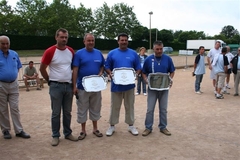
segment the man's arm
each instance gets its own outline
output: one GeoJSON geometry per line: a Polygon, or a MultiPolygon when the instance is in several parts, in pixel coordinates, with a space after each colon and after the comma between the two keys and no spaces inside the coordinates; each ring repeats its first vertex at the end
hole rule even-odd
{"type": "Polygon", "coordinates": [[[48,65],[41,63],[40,66],[40,70],[41,74],[46,81],[48,82],[49,80],[49,76],[46,69],[47,69],[48,65]]]}
{"type": "Polygon", "coordinates": [[[78,67],[77,66],[73,66],[72,78],[73,88],[73,93],[76,94],[77,92],[77,86],[76,88],[77,81],[78,71],[78,67]]]}

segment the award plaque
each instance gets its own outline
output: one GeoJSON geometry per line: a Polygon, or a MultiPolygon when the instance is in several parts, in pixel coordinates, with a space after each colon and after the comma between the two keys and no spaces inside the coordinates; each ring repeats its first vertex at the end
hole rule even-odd
{"type": "Polygon", "coordinates": [[[135,70],[132,68],[115,68],[113,71],[113,80],[115,84],[120,85],[124,85],[135,84],[135,80],[136,76],[135,70]]]}
{"type": "Polygon", "coordinates": [[[148,83],[149,89],[154,90],[159,90],[157,91],[165,90],[169,90],[170,86],[170,85],[172,81],[169,75],[170,74],[162,73],[150,73],[148,76],[148,83]]]}
{"type": "Polygon", "coordinates": [[[92,76],[87,76],[83,77],[82,82],[82,84],[86,92],[98,92],[107,88],[107,83],[106,79],[102,76],[96,75],[90,75],[92,76]]]}

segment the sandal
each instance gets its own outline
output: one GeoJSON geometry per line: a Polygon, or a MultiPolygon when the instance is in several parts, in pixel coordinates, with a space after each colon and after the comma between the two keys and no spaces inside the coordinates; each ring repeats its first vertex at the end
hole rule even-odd
{"type": "Polygon", "coordinates": [[[81,132],[79,138],[78,136],[78,140],[82,140],[88,135],[85,133],[81,132]]]}
{"type": "Polygon", "coordinates": [[[102,137],[104,135],[98,130],[97,130],[92,133],[98,137],[102,137]]]}

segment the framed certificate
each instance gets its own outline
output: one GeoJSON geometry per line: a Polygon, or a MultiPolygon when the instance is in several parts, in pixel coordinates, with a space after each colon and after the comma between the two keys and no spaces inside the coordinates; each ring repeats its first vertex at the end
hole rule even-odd
{"type": "Polygon", "coordinates": [[[135,80],[136,76],[135,70],[132,68],[115,68],[113,71],[113,80],[115,84],[120,85],[124,85],[135,84],[135,80]]]}
{"type": "Polygon", "coordinates": [[[149,89],[153,90],[157,90],[159,91],[164,90],[168,90],[170,87],[171,82],[171,78],[170,78],[169,74],[165,73],[150,73],[148,76],[148,83],[149,89]]]}
{"type": "Polygon", "coordinates": [[[96,75],[90,75],[92,76],[87,76],[83,77],[82,82],[82,84],[86,92],[98,92],[107,88],[107,83],[106,79],[102,76],[96,75]]]}

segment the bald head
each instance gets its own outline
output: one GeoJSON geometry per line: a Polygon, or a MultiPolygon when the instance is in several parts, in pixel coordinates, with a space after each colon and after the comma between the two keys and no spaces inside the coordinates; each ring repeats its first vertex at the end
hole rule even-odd
{"type": "Polygon", "coordinates": [[[230,47],[228,46],[226,46],[227,50],[227,52],[230,52],[230,47]]]}

